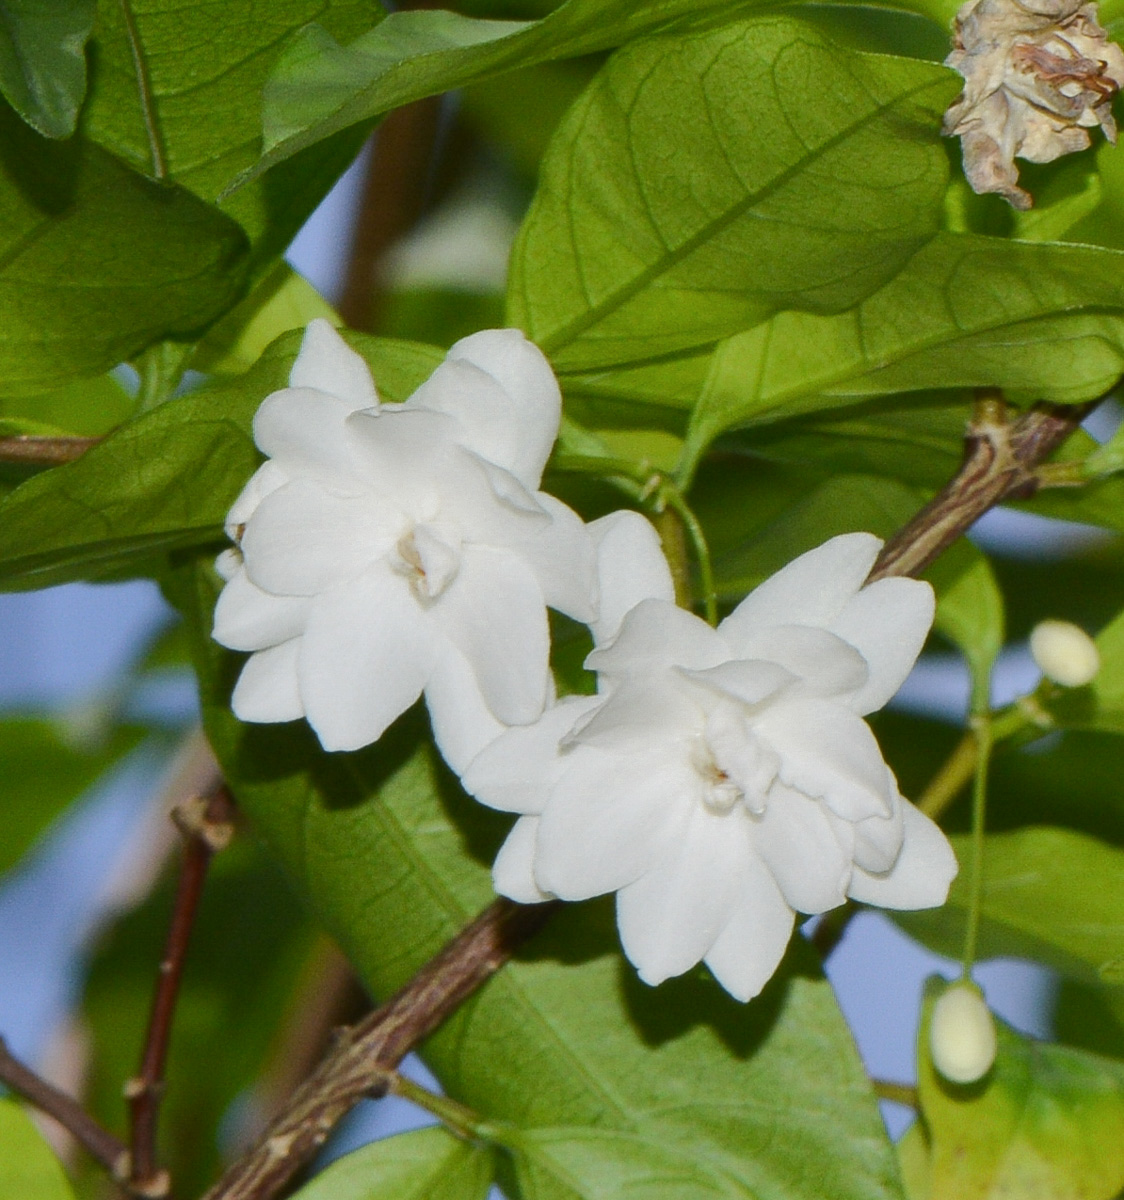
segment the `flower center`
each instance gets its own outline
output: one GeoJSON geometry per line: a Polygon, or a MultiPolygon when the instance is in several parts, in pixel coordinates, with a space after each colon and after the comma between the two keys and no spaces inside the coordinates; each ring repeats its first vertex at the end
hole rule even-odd
{"type": "Polygon", "coordinates": [[[702,782],[702,801],[709,810],[718,814],[724,814],[732,810],[735,805],[745,798],[742,790],[718,764],[710,746],[701,738],[696,744],[692,753],[692,763],[702,782]]]}
{"type": "Polygon", "coordinates": [[[405,575],[416,598],[421,601],[432,601],[441,595],[452,582],[458,572],[460,563],[460,540],[452,530],[438,530],[430,525],[418,524],[411,527],[398,539],[393,567],[400,574],[405,575]]]}

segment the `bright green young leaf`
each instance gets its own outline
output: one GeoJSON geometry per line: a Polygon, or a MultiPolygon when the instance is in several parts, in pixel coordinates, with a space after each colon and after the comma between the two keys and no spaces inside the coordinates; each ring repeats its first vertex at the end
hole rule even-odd
{"type": "MultiPolygon", "coordinates": [[[[424,1053],[449,1093],[491,1121],[520,1127],[590,1126],[637,1135],[737,1180],[749,1193],[795,1200],[888,1200],[900,1196],[893,1160],[849,1032],[808,947],[798,938],[773,984],[747,1007],[734,1002],[700,971],[651,990],[621,958],[611,904],[568,905],[524,951],[434,1035],[424,1053]]],[[[373,747],[355,754],[324,754],[303,726],[241,726],[226,707],[238,661],[207,642],[216,584],[213,575],[181,568],[172,589],[193,630],[208,732],[241,804],[376,995],[389,995],[492,897],[489,865],[510,821],[469,801],[437,764],[416,714],[405,717],[373,747]]]]}
{"type": "Polygon", "coordinates": [[[62,721],[10,716],[0,720],[0,874],[16,864],[50,824],[93,783],[139,743],[145,731],[135,726],[118,726],[104,744],[86,745],[68,734],[62,721]]]}
{"type": "Polygon", "coordinates": [[[0,93],[24,120],[45,137],[62,138],[72,135],[86,90],[86,43],[92,30],[96,0],[4,0],[0,5],[0,93]]]}
{"type": "Polygon", "coordinates": [[[246,242],[235,223],[180,188],[156,185],[131,171],[103,151],[79,138],[63,143],[42,140],[10,113],[0,113],[0,140],[7,146],[0,178],[0,392],[22,394],[55,387],[81,375],[98,375],[160,338],[188,336],[216,318],[236,300],[244,281],[246,242]]]}
{"type": "MultiPolygon", "coordinates": [[[[143,574],[160,569],[160,556],[179,548],[223,541],[222,525],[228,509],[260,461],[249,432],[253,414],[267,394],[285,385],[301,339],[296,331],[274,343],[249,373],[234,380],[167,403],[133,420],[74,462],[37,475],[0,502],[0,590],[25,590],[77,579],[94,579],[118,573],[143,574]]],[[[382,396],[402,400],[437,366],[442,354],[433,347],[350,334],[350,341],[369,357],[382,396]]]]}
{"type": "Polygon", "coordinates": [[[28,395],[11,395],[0,397],[0,423],[4,436],[31,434],[42,436],[100,436],[126,421],[136,407],[136,402],[112,375],[107,374],[72,381],[58,388],[28,395]]]}
{"type": "Polygon", "coordinates": [[[516,1177],[523,1200],[616,1200],[624,1195],[636,1200],[754,1200],[756,1194],[680,1151],[669,1150],[661,1141],[618,1132],[592,1129],[532,1129],[515,1136],[507,1143],[514,1156],[516,1177]]]}
{"type": "Polygon", "coordinates": [[[757,18],[701,32],[631,43],[613,56],[565,119],[543,164],[540,185],[515,248],[509,291],[509,317],[543,347],[560,371],[578,371],[652,358],[716,342],[789,307],[828,312],[849,307],[885,283],[937,229],[948,164],[938,134],[941,112],[955,93],[956,81],[944,68],[920,61],[841,52],[810,25],[780,18],[757,18]]]}
{"type": "Polygon", "coordinates": [[[940,1080],[928,1056],[928,1028],[934,994],[930,988],[919,1037],[919,1095],[922,1119],[909,1147],[911,1200],[1082,1200],[1114,1200],[1124,1185],[1124,1064],[1074,1049],[1032,1041],[999,1022],[999,1053],[993,1070],[977,1085],[957,1087],[940,1080]]]}
{"type": "Polygon", "coordinates": [[[0,1200],[74,1200],[74,1193],[58,1159],[20,1104],[10,1099],[0,1097],[0,1200]]]}
{"type": "MultiPolygon", "coordinates": [[[[728,0],[569,0],[540,21],[504,21],[480,19],[442,10],[395,12],[369,33],[342,47],[322,24],[310,26],[290,42],[269,78],[264,94],[264,156],[246,176],[251,179],[301,150],[354,125],[370,121],[409,102],[485,80],[514,69],[525,69],[543,61],[594,54],[682,21],[732,8],[728,0]]],[[[756,8],[761,0],[741,0],[735,8],[756,8]]]]}
{"type": "Polygon", "coordinates": [[[693,457],[724,429],[852,403],[867,397],[935,388],[998,386],[1013,400],[1085,401],[1108,391],[1124,370],[1124,256],[1119,251],[1065,244],[1028,244],[977,235],[944,233],[934,239],[889,283],[852,311],[829,317],[789,311],[722,344],[714,356],[691,427],[688,446],[693,457]]]}
{"type": "MultiPolygon", "coordinates": [[[[1100,982],[1100,966],[1120,957],[1124,939],[1124,850],[1083,834],[1062,828],[1028,827],[1009,833],[991,835],[986,839],[982,917],[979,938],[979,958],[1011,956],[1033,958],[1086,982],[1100,982]]],[[[963,946],[965,916],[969,899],[969,880],[963,871],[953,884],[944,908],[891,915],[911,934],[939,952],[957,957],[963,946]]],[[[961,862],[968,861],[969,839],[959,835],[951,840],[961,862]]]]}
{"type": "MultiPolygon", "coordinates": [[[[213,203],[234,177],[256,160],[260,149],[262,86],[283,45],[309,22],[318,21],[335,36],[352,39],[372,27],[383,15],[380,5],[366,0],[226,0],[221,4],[186,4],[169,0],[99,0],[95,67],[83,123],[84,132],[140,172],[174,181],[206,201],[213,203]],[[131,15],[148,87],[139,84],[126,14],[131,15]]],[[[289,169],[223,202],[224,211],[241,224],[255,247],[255,262],[269,261],[282,250],[360,147],[358,138],[351,134],[322,146],[289,169]]]]}
{"type": "Polygon", "coordinates": [[[934,628],[955,644],[965,656],[973,680],[974,710],[988,707],[991,672],[1004,641],[1004,601],[992,568],[986,557],[969,542],[961,540],[942,556],[924,575],[937,589],[938,599],[934,628]]]}
{"type": "Polygon", "coordinates": [[[303,328],[315,318],[325,318],[338,327],[343,323],[335,310],[304,277],[281,260],[254,290],[210,331],[199,345],[190,363],[193,369],[214,375],[240,375],[251,368],[270,344],[284,333],[303,328]]]}
{"type": "Polygon", "coordinates": [[[397,1135],[366,1145],[333,1162],[295,1195],[294,1200],[484,1200],[491,1186],[494,1173],[493,1152],[488,1148],[461,1140],[440,1126],[397,1135]]]}
{"type": "MultiPolygon", "coordinates": [[[[166,1075],[168,1083],[161,1107],[161,1159],[177,1182],[177,1195],[200,1196],[221,1167],[221,1124],[237,1120],[231,1108],[241,1095],[254,1105],[249,1092],[273,1064],[286,1019],[294,1017],[293,996],[306,971],[314,936],[309,919],[274,863],[264,858],[253,839],[239,836],[212,863],[194,928],[178,1001],[166,1075]]],[[[168,877],[140,907],[126,915],[100,940],[83,995],[83,1018],[93,1046],[86,1102],[104,1125],[124,1135],[125,1111],[121,1096],[122,1081],[134,1075],[149,1015],[155,978],[168,930],[175,879],[168,877]]],[[[266,1094],[256,1098],[267,1105],[276,1099],[266,1094]]],[[[227,1125],[227,1136],[241,1132],[227,1125]]]]}

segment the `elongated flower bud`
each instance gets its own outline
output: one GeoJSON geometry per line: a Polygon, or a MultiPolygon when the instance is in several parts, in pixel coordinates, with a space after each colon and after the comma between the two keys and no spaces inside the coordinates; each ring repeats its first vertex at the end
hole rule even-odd
{"type": "Polygon", "coordinates": [[[1046,677],[1065,687],[1080,687],[1092,681],[1100,668],[1100,658],[1096,645],[1086,632],[1070,622],[1051,619],[1040,622],[1032,631],[1030,637],[1030,649],[1035,662],[1046,677]]]}
{"type": "Polygon", "coordinates": [[[933,1009],[930,1030],[930,1049],[933,1063],[939,1074],[952,1083],[969,1084],[980,1080],[992,1066],[997,1052],[997,1035],[993,1017],[979,989],[969,982],[961,981],[950,986],[938,999],[933,1009]]]}

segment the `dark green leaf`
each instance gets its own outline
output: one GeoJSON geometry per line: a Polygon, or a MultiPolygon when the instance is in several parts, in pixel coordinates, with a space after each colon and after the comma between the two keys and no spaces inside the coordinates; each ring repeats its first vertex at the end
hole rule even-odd
{"type": "Polygon", "coordinates": [[[401,1134],[369,1144],[335,1161],[295,1195],[296,1200],[485,1200],[492,1182],[494,1169],[492,1152],[485,1147],[460,1140],[443,1128],[437,1127],[401,1134]]]}
{"type": "Polygon", "coordinates": [[[246,242],[236,224],[180,188],[154,184],[129,170],[110,155],[79,138],[63,143],[44,142],[11,113],[0,112],[0,144],[4,148],[0,195],[0,392],[20,394],[52,388],[80,375],[97,375],[161,338],[188,336],[214,319],[236,300],[244,282],[246,242]]]}
{"type": "MultiPolygon", "coordinates": [[[[861,1064],[827,985],[801,938],[767,992],[748,1006],[738,1005],[702,974],[674,980],[654,991],[641,984],[620,957],[611,906],[603,902],[567,907],[521,956],[443,1026],[427,1045],[426,1056],[449,1093],[489,1119],[525,1127],[575,1125],[641,1135],[734,1178],[750,1192],[811,1200],[887,1200],[901,1193],[861,1064]]],[[[175,590],[193,628],[209,734],[241,803],[377,996],[391,993],[492,897],[488,868],[508,821],[471,803],[435,763],[415,715],[404,718],[374,747],[353,755],[325,755],[305,727],[241,727],[225,708],[236,662],[207,643],[214,578],[182,569],[175,590]]]]}
{"type": "Polygon", "coordinates": [[[74,1193],[56,1156],[22,1107],[13,1100],[0,1097],[0,1200],[74,1200],[74,1193]]]}
{"type": "Polygon", "coordinates": [[[789,307],[828,312],[849,307],[888,281],[937,228],[948,165],[937,134],[939,115],[955,92],[955,82],[944,69],[918,60],[842,53],[809,25],[781,18],[758,18],[684,36],[656,38],[630,44],[613,56],[565,119],[544,162],[540,185],[515,249],[509,293],[510,317],[546,350],[559,370],[571,372],[647,359],[715,342],[789,307]]]}
{"type": "MultiPolygon", "coordinates": [[[[1100,982],[1100,967],[1124,954],[1124,851],[1091,837],[1061,828],[1031,827],[986,838],[979,952],[981,958],[1012,956],[1033,958],[1083,981],[1100,982]]],[[[963,946],[965,916],[969,902],[969,878],[963,871],[953,885],[945,908],[891,914],[906,930],[939,952],[957,957],[963,946]]],[[[960,862],[969,862],[969,838],[960,836],[952,838],[960,862]]]]}
{"type": "Polygon", "coordinates": [[[0,5],[0,91],[21,117],[45,137],[65,138],[73,134],[86,88],[85,46],[93,25],[96,0],[4,0],[0,5]]]}
{"type": "Polygon", "coordinates": [[[994,1068],[978,1085],[947,1085],[935,1072],[928,1054],[928,1029],[935,989],[930,989],[920,1032],[918,1085],[922,1124],[913,1136],[914,1178],[921,1188],[910,1193],[917,1200],[998,1200],[1009,1197],[1048,1200],[1112,1200],[1124,1185],[1124,1065],[1080,1051],[1029,1040],[999,1022],[999,1052],[994,1068]]]}
{"type": "MultiPolygon", "coordinates": [[[[221,5],[185,4],[170,0],[100,0],[95,65],[83,131],[139,171],[171,179],[208,202],[214,202],[235,175],[256,161],[260,146],[262,86],[283,45],[310,21],[318,21],[335,36],[352,38],[367,30],[382,17],[381,7],[367,0],[271,0],[266,6],[253,0],[225,0],[221,5]],[[148,82],[147,92],[140,87],[125,13],[131,16],[148,82]]],[[[280,253],[359,148],[359,138],[349,134],[320,147],[289,169],[225,201],[222,208],[242,225],[254,246],[256,262],[268,261],[280,253]]]]}
{"type": "Polygon", "coordinates": [[[0,721],[0,874],[16,864],[48,826],[106,771],[138,745],[145,732],[137,726],[124,726],[114,729],[107,740],[87,744],[76,730],[69,730],[63,722],[27,717],[10,716],[0,721]]]}
{"type": "MultiPolygon", "coordinates": [[[[251,371],[235,380],[165,404],[127,424],[74,462],[34,477],[0,503],[0,590],[19,590],[125,572],[142,573],[153,569],[152,558],[182,547],[221,542],[224,516],[260,460],[249,433],[253,414],[267,394],[285,385],[302,336],[296,331],[275,342],[251,371]]],[[[351,335],[351,342],[369,356],[382,394],[389,399],[404,399],[439,363],[442,354],[429,346],[351,335]]]]}

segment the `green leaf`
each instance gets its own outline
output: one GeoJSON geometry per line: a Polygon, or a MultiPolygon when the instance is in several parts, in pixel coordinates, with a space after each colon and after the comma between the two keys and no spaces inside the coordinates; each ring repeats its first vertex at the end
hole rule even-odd
{"type": "Polygon", "coordinates": [[[488,1148],[460,1140],[443,1128],[435,1127],[397,1135],[367,1145],[333,1162],[295,1195],[300,1200],[484,1200],[490,1188],[494,1172],[493,1154],[488,1148]]]}
{"type": "Polygon", "coordinates": [[[81,375],[97,375],[162,338],[188,336],[223,313],[237,298],[244,281],[246,243],[235,223],[180,188],[156,185],[124,167],[110,155],[79,138],[63,143],[45,142],[9,112],[0,112],[0,140],[5,146],[0,199],[0,393],[26,393],[53,388],[81,375]]]}
{"type": "Polygon", "coordinates": [[[42,436],[101,436],[126,420],[135,411],[135,401],[111,374],[72,381],[50,391],[0,397],[0,424],[4,437],[30,433],[42,436]]]}
{"type": "Polygon", "coordinates": [[[990,564],[985,556],[969,542],[961,540],[946,552],[924,575],[936,588],[939,598],[933,627],[956,645],[966,657],[973,683],[973,711],[985,710],[989,705],[991,672],[1003,644],[1005,618],[1003,597],[990,564]]]}
{"type": "MultiPolygon", "coordinates": [[[[1098,984],[1102,965],[1119,958],[1124,950],[1124,851],[1098,839],[1063,828],[1029,827],[1009,833],[990,835],[986,840],[979,948],[980,958],[1015,956],[1036,959],[1075,979],[1098,984]]],[[[947,904],[941,909],[891,914],[908,932],[939,952],[957,958],[962,948],[970,885],[967,873],[962,872],[952,885],[947,904]]],[[[957,836],[951,840],[961,862],[969,861],[969,837],[957,836]]]]}
{"type": "Polygon", "coordinates": [[[4,0],[0,7],[0,91],[22,118],[45,137],[66,138],[74,132],[86,88],[85,46],[92,30],[96,0],[4,0]]]}
{"type": "Polygon", "coordinates": [[[999,1051],[995,1066],[980,1084],[963,1087],[947,1084],[937,1075],[928,1055],[929,1020],[936,989],[930,987],[919,1037],[919,1093],[922,1123],[910,1157],[925,1160],[923,1171],[911,1174],[925,1189],[910,1194],[916,1200],[999,1200],[1013,1196],[1029,1200],[1113,1200],[1124,1186],[1124,1064],[1073,1049],[1032,1041],[998,1021],[999,1051]]]}
{"type": "Polygon", "coordinates": [[[1043,399],[1064,403],[1084,401],[1104,393],[1118,380],[1124,364],[1124,256],[1119,251],[1064,244],[1029,244],[971,234],[944,233],[931,240],[892,281],[852,311],[832,317],[789,311],[724,343],[715,354],[690,428],[689,449],[693,459],[722,430],[816,410],[844,406],[873,396],[937,388],[998,386],[1015,402],[1043,399]]]}
{"type": "Polygon", "coordinates": [[[523,1200],[613,1200],[626,1195],[632,1200],[753,1200],[755,1195],[731,1179],[694,1160],[690,1155],[670,1150],[658,1141],[612,1131],[564,1128],[531,1130],[513,1137],[507,1143],[514,1154],[516,1176],[523,1200]]]}
{"type": "MultiPolygon", "coordinates": [[[[267,394],[285,386],[301,340],[296,331],[276,341],[250,372],[232,381],[164,404],[127,424],[74,462],[37,475],[0,502],[0,590],[24,590],[77,579],[95,579],[111,574],[157,572],[163,555],[176,549],[222,542],[224,515],[260,461],[249,431],[254,413],[267,394]]],[[[390,399],[403,399],[437,366],[442,354],[433,347],[349,334],[349,341],[369,357],[381,394],[390,399]]]]}
{"type": "MultiPolygon", "coordinates": [[[[200,1196],[221,1167],[220,1126],[228,1119],[227,1134],[241,1135],[232,1105],[259,1081],[277,1051],[279,1028],[295,1016],[293,996],[312,959],[316,966],[312,924],[273,862],[265,858],[252,839],[238,837],[211,864],[195,923],[176,1008],[161,1111],[161,1160],[177,1182],[177,1194],[200,1196]]],[[[121,1095],[122,1082],[134,1074],[149,1015],[157,967],[163,953],[173,902],[174,880],[169,876],[141,906],[125,916],[101,939],[86,984],[81,1013],[92,1042],[87,1105],[106,1126],[124,1134],[125,1110],[121,1095]]],[[[278,1098],[259,1091],[253,1099],[268,1105],[278,1098]]]]}
{"type": "Polygon", "coordinates": [[[58,1159],[20,1104],[10,1099],[0,1098],[0,1200],[74,1200],[74,1193],[58,1159]]]}
{"type": "MultiPolygon", "coordinates": [[[[808,946],[797,937],[781,970],[763,995],[746,1007],[735,1003],[701,972],[650,990],[621,960],[611,903],[567,906],[526,949],[432,1037],[424,1052],[448,1093],[492,1121],[527,1127],[587,1126],[645,1137],[736,1180],[752,1194],[784,1196],[786,1200],[885,1200],[900,1196],[895,1169],[867,1081],[833,997],[808,946]]],[[[388,996],[491,898],[490,864],[509,821],[470,802],[436,762],[416,713],[403,718],[374,748],[348,755],[323,753],[305,726],[241,726],[226,708],[237,661],[207,641],[216,582],[213,575],[183,567],[171,590],[187,613],[195,645],[208,733],[241,804],[375,994],[388,996]]]]}
{"type": "Polygon", "coordinates": [[[939,116],[955,92],[955,80],[941,67],[913,60],[841,52],[806,23],[760,17],[685,36],[655,38],[630,44],[614,55],[566,117],[544,161],[540,185],[515,248],[509,292],[510,319],[544,348],[560,371],[577,371],[646,359],[716,342],[789,307],[828,312],[850,307],[890,279],[937,228],[948,164],[938,136],[939,116]]]}
{"type": "MultiPolygon", "coordinates": [[[[271,74],[264,92],[264,157],[243,177],[250,180],[301,150],[354,125],[369,122],[404,104],[553,59],[591,55],[674,24],[730,9],[729,0],[569,0],[541,20],[520,22],[476,19],[443,10],[395,12],[373,30],[344,47],[338,44],[332,32],[314,24],[290,42],[271,74]]],[[[743,0],[738,9],[756,6],[743,0]]]]}
{"type": "Polygon", "coordinates": [[[0,873],[13,868],[51,823],[106,771],[138,745],[145,732],[137,726],[118,726],[104,743],[87,744],[61,721],[14,716],[0,720],[0,873]]]}
{"type": "MultiPolygon", "coordinates": [[[[310,21],[319,21],[337,37],[351,38],[370,28],[383,14],[371,0],[273,0],[266,6],[251,0],[225,0],[220,9],[170,0],[99,0],[96,65],[83,122],[83,132],[142,173],[169,178],[207,202],[215,202],[234,176],[256,161],[260,148],[262,87],[281,47],[310,21]],[[140,86],[127,13],[136,35],[135,49],[143,64],[148,87],[140,86]]],[[[223,202],[222,209],[242,225],[255,249],[255,263],[264,263],[279,255],[359,148],[361,137],[350,134],[322,146],[285,171],[223,202]]]]}

